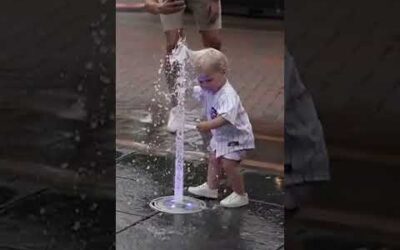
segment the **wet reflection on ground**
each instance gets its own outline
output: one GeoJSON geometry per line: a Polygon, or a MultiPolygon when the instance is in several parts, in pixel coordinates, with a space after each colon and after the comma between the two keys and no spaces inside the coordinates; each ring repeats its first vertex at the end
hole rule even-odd
{"type": "MultiPolygon", "coordinates": [[[[227,209],[220,207],[217,201],[206,200],[207,209],[200,213],[187,215],[173,215],[156,212],[149,207],[149,202],[156,197],[173,194],[173,159],[172,155],[158,157],[138,154],[132,154],[119,161],[117,168],[117,179],[116,183],[117,189],[117,249],[159,249],[169,247],[177,249],[277,249],[283,244],[283,211],[281,203],[282,193],[277,190],[271,176],[256,172],[244,172],[245,177],[251,200],[249,207],[234,209],[227,209]]],[[[203,183],[206,172],[205,163],[201,161],[189,161],[185,167],[185,186],[203,183]]],[[[220,196],[228,195],[227,187],[222,186],[220,196]]]]}

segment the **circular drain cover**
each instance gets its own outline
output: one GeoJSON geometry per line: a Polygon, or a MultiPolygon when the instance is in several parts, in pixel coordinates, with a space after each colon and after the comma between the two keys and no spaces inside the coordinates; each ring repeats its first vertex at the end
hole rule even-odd
{"type": "Polygon", "coordinates": [[[150,202],[150,207],[156,210],[167,213],[174,214],[186,214],[199,212],[206,208],[206,204],[205,202],[198,199],[186,196],[183,197],[182,201],[179,202],[174,199],[174,196],[163,196],[165,197],[160,197],[155,199],[150,202]]]}

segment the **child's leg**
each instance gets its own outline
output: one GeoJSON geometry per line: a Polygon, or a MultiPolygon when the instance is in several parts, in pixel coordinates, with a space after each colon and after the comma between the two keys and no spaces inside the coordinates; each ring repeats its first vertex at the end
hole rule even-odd
{"type": "Polygon", "coordinates": [[[245,193],[244,181],[243,177],[240,172],[239,165],[239,161],[231,160],[223,158],[222,159],[222,165],[224,170],[228,177],[229,182],[230,180],[231,187],[233,191],[240,195],[244,195],[245,193]]]}
{"type": "Polygon", "coordinates": [[[208,168],[207,179],[207,183],[210,189],[217,189],[219,185],[219,181],[221,177],[222,171],[221,163],[221,159],[217,159],[215,156],[215,153],[210,153],[208,168]]]}

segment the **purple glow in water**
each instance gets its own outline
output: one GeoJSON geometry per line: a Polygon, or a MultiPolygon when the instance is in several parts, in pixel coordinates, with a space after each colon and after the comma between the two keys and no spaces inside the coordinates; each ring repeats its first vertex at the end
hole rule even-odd
{"type": "MultiPolygon", "coordinates": [[[[174,191],[174,200],[181,203],[183,199],[184,177],[184,134],[185,112],[184,102],[185,100],[185,94],[189,76],[186,67],[189,62],[190,57],[188,48],[181,42],[179,42],[177,47],[172,53],[170,59],[178,63],[179,67],[179,72],[176,79],[176,92],[178,104],[177,106],[178,114],[176,118],[179,125],[176,132],[176,137],[175,141],[176,147],[175,154],[175,168],[174,191]]],[[[172,61],[170,65],[173,65],[172,61]]]]}
{"type": "Polygon", "coordinates": [[[174,191],[174,200],[178,202],[181,202],[183,198],[183,191],[184,183],[183,185],[184,169],[184,110],[179,103],[180,103],[179,90],[178,95],[178,102],[179,116],[180,120],[178,129],[176,133],[176,145],[175,168],[174,191]]]}
{"type": "Polygon", "coordinates": [[[177,46],[168,58],[170,60],[169,65],[175,65],[176,69],[174,69],[175,73],[175,92],[177,101],[176,124],[178,124],[176,134],[175,143],[176,147],[175,154],[175,166],[174,189],[174,201],[181,204],[183,199],[184,177],[184,140],[185,118],[185,97],[186,89],[190,87],[195,78],[193,71],[193,66],[191,60],[191,52],[184,43],[184,38],[179,41],[177,46]]]}

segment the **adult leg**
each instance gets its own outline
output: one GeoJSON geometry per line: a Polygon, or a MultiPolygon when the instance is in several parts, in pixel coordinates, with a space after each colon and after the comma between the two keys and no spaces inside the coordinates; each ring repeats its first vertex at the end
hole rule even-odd
{"type": "Polygon", "coordinates": [[[221,44],[222,46],[221,37],[221,30],[219,29],[215,29],[217,30],[206,30],[200,31],[200,33],[202,37],[203,46],[207,48],[214,48],[218,50],[221,50],[221,44]]]}
{"type": "Polygon", "coordinates": [[[176,65],[170,65],[169,56],[172,51],[176,46],[183,28],[183,19],[184,11],[180,11],[172,14],[165,14],[167,15],[161,14],[160,17],[161,23],[163,28],[166,40],[166,54],[164,62],[164,67],[167,85],[170,93],[171,97],[172,106],[176,106],[177,102],[175,94],[174,95],[175,89],[176,71],[176,65]]]}
{"type": "Polygon", "coordinates": [[[218,11],[216,19],[212,22],[210,22],[209,13],[210,15],[210,7],[211,1],[207,0],[192,0],[187,2],[189,6],[193,11],[194,17],[196,21],[197,27],[202,37],[202,40],[204,47],[209,48],[209,47],[214,48],[220,50],[221,48],[221,37],[220,32],[222,27],[221,6],[220,0],[217,3],[218,7],[218,11]]]}
{"type": "Polygon", "coordinates": [[[171,65],[170,62],[169,57],[172,51],[176,46],[178,42],[181,35],[183,35],[183,30],[181,29],[173,29],[175,30],[171,30],[165,31],[166,43],[166,54],[164,62],[164,66],[166,81],[171,97],[171,104],[174,108],[177,104],[177,99],[175,90],[176,90],[175,86],[177,73],[178,71],[178,65],[171,65]]]}

